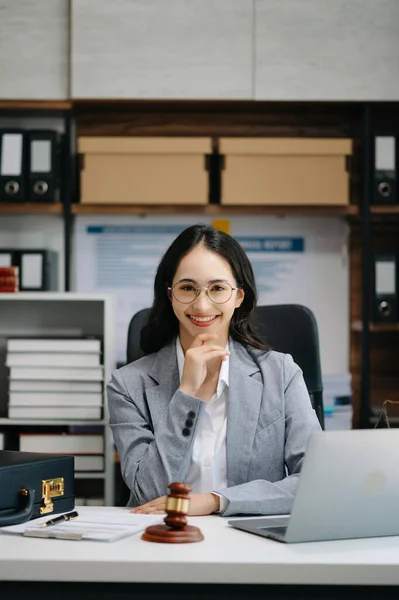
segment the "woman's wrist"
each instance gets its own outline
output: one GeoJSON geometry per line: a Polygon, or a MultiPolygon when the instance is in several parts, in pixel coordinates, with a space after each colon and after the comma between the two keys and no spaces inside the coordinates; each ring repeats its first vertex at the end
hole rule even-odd
{"type": "Polygon", "coordinates": [[[210,495],[212,498],[213,508],[211,512],[214,513],[218,513],[220,510],[220,496],[217,494],[211,493],[210,495]]]}
{"type": "Polygon", "coordinates": [[[183,384],[181,384],[178,389],[183,393],[184,393],[191,396],[196,397],[197,391],[199,390],[195,390],[195,389],[183,384]]]}

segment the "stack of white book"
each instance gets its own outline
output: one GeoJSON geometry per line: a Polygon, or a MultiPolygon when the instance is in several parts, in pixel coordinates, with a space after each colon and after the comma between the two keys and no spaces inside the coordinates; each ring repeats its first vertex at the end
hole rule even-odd
{"type": "Polygon", "coordinates": [[[74,420],[93,420],[102,418],[103,396],[103,367],[101,363],[101,344],[99,339],[76,339],[14,338],[7,340],[6,366],[9,367],[9,390],[8,417],[13,419],[74,420]]]}
{"type": "Polygon", "coordinates": [[[104,472],[104,437],[100,434],[79,434],[57,433],[43,433],[39,434],[31,433],[19,433],[19,451],[58,454],[70,454],[74,455],[75,472],[104,472]]]}

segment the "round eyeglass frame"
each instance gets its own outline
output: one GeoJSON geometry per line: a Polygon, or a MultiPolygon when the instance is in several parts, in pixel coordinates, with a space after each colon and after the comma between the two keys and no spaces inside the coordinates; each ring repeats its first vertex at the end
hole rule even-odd
{"type": "Polygon", "coordinates": [[[207,296],[210,301],[214,304],[224,304],[228,302],[231,298],[234,291],[241,289],[241,286],[237,287],[233,287],[229,282],[223,280],[223,283],[228,285],[231,289],[231,293],[228,299],[222,302],[217,302],[211,299],[209,295],[209,289],[210,285],[215,285],[216,281],[212,283],[207,286],[196,286],[196,296],[191,300],[187,302],[184,302],[180,300],[175,296],[174,289],[178,284],[183,282],[179,281],[173,286],[167,286],[168,291],[172,294],[174,299],[178,302],[184,304],[190,304],[196,300],[200,294],[202,290],[205,290],[207,296]]]}

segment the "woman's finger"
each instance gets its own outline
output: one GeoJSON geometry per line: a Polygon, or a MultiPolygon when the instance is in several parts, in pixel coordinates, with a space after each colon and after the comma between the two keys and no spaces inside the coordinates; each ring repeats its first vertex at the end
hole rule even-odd
{"type": "Polygon", "coordinates": [[[164,508],[165,504],[165,500],[157,502],[153,501],[140,506],[130,510],[131,513],[137,513],[135,514],[144,513],[150,509],[160,509],[164,508]]]}
{"type": "Polygon", "coordinates": [[[192,348],[201,346],[208,341],[212,340],[217,339],[218,335],[209,333],[203,333],[205,334],[201,334],[197,335],[192,344],[191,347],[192,348]]]}
{"type": "Polygon", "coordinates": [[[226,358],[230,353],[224,349],[214,349],[204,354],[203,357],[206,361],[209,361],[215,358],[226,358]]]}
{"type": "Polygon", "coordinates": [[[217,350],[225,352],[228,352],[225,347],[215,344],[207,344],[202,346],[195,349],[189,349],[186,354],[186,358],[190,357],[197,360],[202,358],[209,352],[213,350],[217,350]]]}
{"type": "Polygon", "coordinates": [[[152,506],[145,509],[141,510],[135,514],[160,514],[165,512],[165,508],[160,507],[156,507],[152,506]]]}

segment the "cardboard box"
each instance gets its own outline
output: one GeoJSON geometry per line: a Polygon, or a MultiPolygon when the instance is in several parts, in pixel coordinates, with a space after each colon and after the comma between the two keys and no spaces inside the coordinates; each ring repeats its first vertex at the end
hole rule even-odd
{"type": "Polygon", "coordinates": [[[228,205],[349,205],[349,176],[346,156],[352,154],[352,139],[302,138],[220,138],[219,152],[225,156],[224,169],[222,173],[222,181],[221,204],[228,205]]]}
{"type": "Polygon", "coordinates": [[[79,137],[78,142],[78,152],[83,155],[81,175],[81,203],[90,204],[140,204],[203,205],[208,203],[209,189],[209,174],[206,168],[205,155],[211,152],[211,138],[186,138],[116,137],[79,137]]]}

